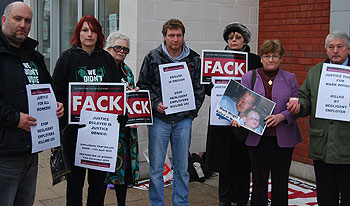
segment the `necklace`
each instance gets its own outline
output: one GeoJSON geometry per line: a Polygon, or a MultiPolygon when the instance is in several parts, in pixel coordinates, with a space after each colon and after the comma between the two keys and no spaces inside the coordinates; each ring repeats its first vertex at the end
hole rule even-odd
{"type": "Polygon", "coordinates": [[[262,71],[263,75],[267,78],[265,79],[269,79],[267,82],[270,87],[273,83],[273,81],[276,76],[278,72],[277,72],[271,77],[267,76],[264,71],[262,71]]]}

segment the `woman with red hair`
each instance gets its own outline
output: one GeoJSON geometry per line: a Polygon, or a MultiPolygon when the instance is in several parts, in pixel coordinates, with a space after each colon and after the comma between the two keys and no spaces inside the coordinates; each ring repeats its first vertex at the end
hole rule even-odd
{"type": "MultiPolygon", "coordinates": [[[[103,49],[105,38],[102,32],[102,28],[99,22],[90,14],[81,18],[76,27],[71,43],[72,47],[61,54],[56,64],[53,76],[54,82],[54,87],[57,100],[63,102],[65,110],[68,111],[68,90],[69,82],[120,82],[124,76],[118,68],[113,58],[108,52],[103,49]]],[[[66,112],[60,123],[63,129],[62,141],[65,153],[67,155],[71,169],[71,173],[67,178],[67,188],[66,192],[67,201],[66,205],[72,205],[77,206],[82,205],[82,192],[85,179],[86,169],[81,167],[74,166],[75,152],[77,137],[78,125],[68,124],[68,116],[66,112]]],[[[106,190],[106,186],[104,182],[106,176],[106,172],[88,169],[88,183],[89,185],[87,203],[88,206],[103,206],[104,200],[106,190]]],[[[125,125],[125,117],[124,122],[118,117],[119,122],[125,125]]]]}

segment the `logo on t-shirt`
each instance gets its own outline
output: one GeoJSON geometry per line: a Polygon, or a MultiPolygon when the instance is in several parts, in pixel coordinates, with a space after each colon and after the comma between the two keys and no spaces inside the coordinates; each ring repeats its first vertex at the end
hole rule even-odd
{"type": "Polygon", "coordinates": [[[38,69],[34,62],[32,61],[27,62],[29,63],[22,63],[24,67],[24,72],[27,77],[28,80],[30,84],[39,84],[39,78],[38,69]]]}
{"type": "Polygon", "coordinates": [[[88,83],[89,82],[102,82],[105,74],[104,68],[103,67],[99,67],[95,69],[87,69],[86,66],[83,66],[78,68],[77,72],[81,78],[82,78],[84,82],[88,83]]]}

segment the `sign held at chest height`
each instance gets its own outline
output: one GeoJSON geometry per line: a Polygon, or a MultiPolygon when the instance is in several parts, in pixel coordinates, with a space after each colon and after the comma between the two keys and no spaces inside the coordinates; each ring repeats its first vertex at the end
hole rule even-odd
{"type": "Polygon", "coordinates": [[[225,50],[202,50],[201,71],[201,84],[210,84],[212,80],[210,79],[213,77],[230,77],[235,80],[241,80],[242,76],[248,71],[248,53],[244,52],[225,50]]]}
{"type": "Polygon", "coordinates": [[[93,111],[109,113],[116,114],[125,114],[125,93],[126,87],[124,83],[80,83],[70,82],[69,85],[69,109],[68,113],[69,117],[69,124],[75,124],[79,123],[79,118],[81,110],[93,111]]]}

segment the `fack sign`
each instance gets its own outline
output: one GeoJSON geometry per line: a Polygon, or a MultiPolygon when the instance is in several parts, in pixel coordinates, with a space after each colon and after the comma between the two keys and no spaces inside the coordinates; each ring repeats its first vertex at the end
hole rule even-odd
{"type": "Polygon", "coordinates": [[[246,52],[230,51],[226,50],[222,51],[210,50],[202,50],[201,74],[201,84],[210,84],[211,80],[211,77],[230,77],[236,80],[241,80],[242,76],[247,72],[248,68],[248,55],[246,52]]]}
{"type": "Polygon", "coordinates": [[[125,84],[121,83],[77,83],[73,82],[69,84],[69,123],[75,124],[79,122],[80,111],[83,110],[102,112],[116,114],[124,114],[125,108],[125,84]]]}
{"type": "Polygon", "coordinates": [[[128,113],[128,120],[127,125],[151,125],[152,123],[152,114],[150,98],[149,92],[146,90],[142,90],[138,91],[128,91],[126,92],[127,100],[126,99],[127,104],[126,105],[128,113]]]}

